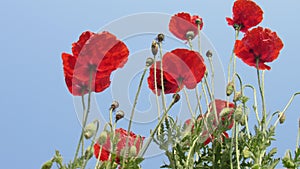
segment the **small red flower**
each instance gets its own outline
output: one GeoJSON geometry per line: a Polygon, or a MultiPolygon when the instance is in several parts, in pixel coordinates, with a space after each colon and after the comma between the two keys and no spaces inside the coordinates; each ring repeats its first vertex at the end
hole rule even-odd
{"type": "Polygon", "coordinates": [[[91,91],[100,92],[106,89],[110,84],[110,74],[115,70],[124,66],[128,58],[129,52],[125,44],[119,40],[116,39],[116,37],[108,32],[94,33],[87,31],[82,33],[78,41],[72,44],[72,54],[62,53],[62,57],[64,70],[65,80],[68,88],[71,93],[76,96],[86,94],[89,90],[89,82],[91,78],[91,91]]]}
{"type": "Polygon", "coordinates": [[[172,17],[169,24],[169,28],[170,32],[178,38],[182,40],[188,40],[186,36],[187,32],[192,31],[194,34],[194,38],[198,33],[198,26],[196,22],[198,20],[200,24],[200,29],[202,29],[203,25],[203,23],[202,18],[196,15],[192,16],[188,13],[183,12],[179,13],[178,13],[173,16],[172,17]]]}
{"type": "MultiPolygon", "coordinates": [[[[175,79],[172,78],[169,74],[164,71],[163,76],[164,83],[163,81],[164,87],[164,93],[167,94],[171,93],[175,93],[181,90],[182,89],[182,85],[177,84],[175,79]],[[165,77],[168,76],[168,78],[165,77]]],[[[161,63],[162,62],[158,61],[156,63],[156,71],[157,89],[157,94],[160,95],[161,89],[162,91],[161,78],[161,63]]],[[[155,88],[154,70],[154,64],[152,64],[151,68],[150,66],[150,71],[149,76],[147,80],[148,80],[148,84],[149,88],[154,92],[152,93],[156,93],[155,88]]]]}
{"type": "MultiPolygon", "coordinates": [[[[228,117],[223,117],[221,118],[221,122],[224,124],[230,124],[226,126],[226,130],[230,130],[232,127],[234,122],[233,121],[232,115],[234,111],[233,109],[235,106],[233,103],[229,102],[227,107],[227,101],[222,100],[218,99],[215,99],[216,109],[218,118],[220,118],[220,114],[224,108],[230,108],[232,109],[227,116],[228,117]]],[[[213,109],[212,104],[214,103],[210,103],[209,105],[210,109],[210,114],[207,112],[203,115],[198,116],[197,121],[200,121],[205,119],[205,122],[208,123],[208,116],[212,117],[212,124],[210,125],[208,124],[203,126],[202,134],[201,137],[205,139],[204,144],[205,145],[209,144],[214,138],[215,136],[211,134],[208,133],[208,128],[207,130],[206,126],[212,126],[213,128],[217,128],[218,126],[215,119],[213,119],[214,117],[213,109]]],[[[192,123],[191,119],[189,119],[184,122],[185,126],[191,126],[191,130],[193,133],[194,128],[194,124],[192,123]]],[[[222,135],[226,138],[228,138],[228,135],[225,130],[222,135]]]]}
{"type": "Polygon", "coordinates": [[[237,40],[235,44],[235,51],[234,51],[237,57],[238,57],[243,60],[242,61],[250,66],[256,67],[256,62],[258,58],[258,68],[261,70],[269,70],[272,68],[264,63],[267,62],[271,62],[278,58],[280,51],[283,47],[283,43],[276,33],[267,28],[257,27],[245,33],[244,37],[240,40],[237,40]]]}
{"type": "Polygon", "coordinates": [[[238,26],[242,32],[246,32],[248,29],[257,25],[262,21],[263,17],[263,12],[261,8],[254,2],[250,0],[236,0],[233,7],[233,19],[227,17],[226,19],[228,23],[228,25],[234,26],[235,30],[236,28],[236,26],[238,26]]]}
{"type": "MultiPolygon", "coordinates": [[[[197,84],[201,81],[206,71],[206,67],[203,59],[201,55],[197,52],[185,49],[175,49],[174,51],[168,52],[164,55],[162,60],[163,64],[164,77],[164,88],[166,94],[171,93],[175,93],[181,90],[185,85],[189,89],[195,88],[197,84]]],[[[148,79],[148,84],[150,89],[155,93],[154,70],[154,65],[152,65],[150,69],[150,73],[148,79]]],[[[160,65],[161,63],[157,61],[157,66],[156,73],[158,93],[159,95],[162,88],[161,83],[160,65]]]]}
{"type": "MultiPolygon", "coordinates": [[[[127,137],[128,139],[128,146],[130,147],[135,146],[136,148],[136,154],[138,154],[141,148],[143,140],[146,138],[138,136],[132,132],[131,131],[129,137],[127,131],[121,128],[115,130],[116,138],[117,136],[118,140],[116,147],[116,152],[117,154],[116,161],[119,165],[120,159],[120,154],[122,149],[125,148],[127,137]]],[[[108,161],[111,149],[111,141],[108,133],[106,141],[102,147],[102,150],[101,147],[101,146],[97,141],[94,145],[94,154],[97,159],[100,154],[100,160],[103,161],[108,161]],[[101,149],[101,153],[100,150],[100,148],[101,149]]]]}
{"type": "Polygon", "coordinates": [[[167,78],[171,77],[176,80],[177,84],[180,84],[185,86],[189,89],[194,89],[199,82],[201,81],[204,76],[206,69],[206,67],[203,59],[201,55],[197,52],[185,49],[176,49],[174,50],[166,53],[163,57],[163,70],[169,74],[171,76],[166,76],[167,80],[173,80],[167,78]]]}

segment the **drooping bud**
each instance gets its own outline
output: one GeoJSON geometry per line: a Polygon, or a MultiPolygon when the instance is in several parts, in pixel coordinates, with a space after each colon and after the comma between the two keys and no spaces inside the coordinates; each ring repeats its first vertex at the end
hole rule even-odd
{"type": "Polygon", "coordinates": [[[153,39],[151,46],[151,50],[154,57],[158,52],[158,45],[156,41],[154,40],[153,39]]]}
{"type": "Polygon", "coordinates": [[[147,67],[151,66],[154,62],[154,59],[150,57],[146,59],[146,65],[147,67]]]}
{"type": "Polygon", "coordinates": [[[177,94],[173,94],[172,98],[174,99],[174,103],[176,103],[180,100],[180,96],[177,92],[177,94]]]}
{"type": "Polygon", "coordinates": [[[281,113],[278,114],[278,116],[280,124],[283,124],[284,123],[286,118],[285,114],[281,112],[281,113]]]}
{"type": "Polygon", "coordinates": [[[101,133],[98,139],[98,143],[101,145],[104,145],[106,143],[107,137],[107,133],[108,132],[105,131],[101,132],[101,133]]]}
{"type": "Polygon", "coordinates": [[[209,58],[211,58],[213,55],[211,50],[209,50],[206,52],[206,56],[209,58]]]}
{"type": "Polygon", "coordinates": [[[220,117],[222,118],[223,117],[228,117],[228,115],[229,115],[232,110],[233,112],[233,108],[228,108],[226,107],[225,109],[224,107],[220,113],[220,117]]]}
{"type": "Polygon", "coordinates": [[[239,91],[240,92],[236,92],[234,95],[233,101],[236,102],[240,100],[242,96],[241,92],[239,91]]]}
{"type": "Polygon", "coordinates": [[[195,33],[192,31],[188,31],[186,34],[186,38],[191,40],[195,37],[195,33]]]}
{"type": "Polygon", "coordinates": [[[118,101],[113,101],[110,108],[113,112],[117,107],[118,109],[119,105],[118,101]]]}
{"type": "Polygon", "coordinates": [[[118,111],[117,112],[115,117],[116,121],[116,122],[124,117],[125,114],[124,111],[120,110],[118,111]]]}
{"type": "Polygon", "coordinates": [[[232,81],[228,83],[226,89],[226,95],[229,96],[233,93],[234,89],[234,81],[233,83],[232,81]]]}
{"type": "Polygon", "coordinates": [[[97,125],[95,121],[93,122],[88,124],[84,129],[84,137],[87,139],[89,139],[95,135],[97,130],[97,125]]]}
{"type": "Polygon", "coordinates": [[[157,38],[158,42],[160,42],[164,41],[165,36],[163,36],[165,35],[161,33],[159,34],[158,34],[157,38]]]}

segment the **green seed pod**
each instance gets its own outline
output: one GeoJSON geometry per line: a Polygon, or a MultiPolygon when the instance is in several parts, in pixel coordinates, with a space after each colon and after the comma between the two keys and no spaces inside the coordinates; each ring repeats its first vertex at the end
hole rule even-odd
{"type": "Polygon", "coordinates": [[[151,46],[151,51],[154,57],[155,56],[156,56],[158,52],[158,45],[156,41],[154,40],[153,39],[151,46]]]}

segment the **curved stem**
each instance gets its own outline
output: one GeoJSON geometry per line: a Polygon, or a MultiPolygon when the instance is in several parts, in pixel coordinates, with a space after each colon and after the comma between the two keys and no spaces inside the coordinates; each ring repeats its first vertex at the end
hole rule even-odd
{"type": "Polygon", "coordinates": [[[146,145],[142,147],[145,147],[139,152],[138,157],[143,157],[145,153],[153,139],[154,136],[161,124],[167,116],[167,115],[169,111],[175,103],[175,98],[176,100],[175,96],[172,100],[171,104],[168,107],[166,111],[164,111],[164,112],[161,119],[160,119],[158,123],[154,129],[151,133],[150,135],[150,139],[144,144],[146,145]]]}
{"type": "Polygon", "coordinates": [[[284,109],[280,114],[280,115],[274,124],[275,128],[277,124],[278,124],[279,120],[281,117],[285,112],[288,108],[292,102],[295,96],[299,95],[300,93],[300,92],[295,92],[297,93],[294,93],[287,104],[284,109]]]}
{"type": "MultiPolygon", "coordinates": [[[[140,93],[143,81],[144,78],[147,70],[147,67],[145,67],[141,78],[139,84],[137,92],[135,96],[135,98],[133,106],[131,112],[131,114],[128,127],[127,134],[126,142],[125,147],[125,152],[124,154],[126,155],[128,150],[128,145],[130,133],[131,128],[132,124],[132,122],[135,110],[136,104],[137,106],[138,97],[140,93]]],[[[123,162],[124,165],[125,159],[127,157],[124,157],[123,162]]]]}
{"type": "Polygon", "coordinates": [[[254,104],[253,108],[255,112],[256,118],[258,122],[259,126],[260,124],[260,119],[258,114],[257,105],[257,104],[256,89],[251,85],[249,84],[247,84],[242,88],[246,88],[247,87],[252,89],[253,90],[254,104]]]}

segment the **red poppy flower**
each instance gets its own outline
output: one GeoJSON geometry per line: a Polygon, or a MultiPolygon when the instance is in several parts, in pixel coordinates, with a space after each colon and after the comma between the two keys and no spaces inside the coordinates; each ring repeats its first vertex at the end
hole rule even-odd
{"type": "Polygon", "coordinates": [[[242,61],[250,66],[256,67],[256,61],[258,58],[258,68],[261,70],[269,70],[272,68],[265,64],[265,62],[271,62],[278,58],[280,51],[283,47],[283,43],[279,37],[277,36],[276,32],[272,32],[270,29],[259,27],[257,27],[245,33],[244,37],[240,40],[237,40],[235,44],[235,51],[234,51],[237,57],[238,57],[243,60],[242,61]]]}
{"type": "Polygon", "coordinates": [[[89,82],[91,78],[91,91],[100,92],[106,89],[110,84],[110,74],[115,70],[124,66],[128,58],[129,52],[125,44],[119,40],[116,39],[116,37],[108,32],[94,33],[87,31],[80,36],[78,41],[72,44],[72,54],[62,53],[62,57],[64,69],[65,80],[68,88],[70,92],[74,95],[79,95],[86,94],[89,90],[89,82]]]}
{"type": "MultiPolygon", "coordinates": [[[[138,154],[141,148],[143,140],[146,138],[138,136],[132,132],[131,131],[129,137],[128,135],[127,131],[121,128],[115,130],[116,138],[117,136],[118,140],[116,147],[116,155],[117,153],[116,161],[119,165],[120,159],[120,154],[122,149],[125,148],[126,144],[127,136],[128,138],[128,146],[131,147],[133,146],[136,147],[136,154],[138,154]]],[[[97,159],[100,154],[100,159],[101,161],[105,161],[109,160],[109,158],[111,147],[111,141],[109,135],[108,133],[106,141],[102,147],[102,150],[101,147],[101,146],[97,141],[94,145],[94,154],[97,159]],[[101,149],[101,153],[100,150],[101,149]]]]}
{"type": "MultiPolygon", "coordinates": [[[[175,93],[181,90],[182,89],[182,85],[177,84],[175,79],[172,78],[169,74],[164,71],[163,76],[164,83],[163,81],[164,87],[164,93],[167,94],[171,93],[175,93]],[[168,76],[168,78],[165,77],[168,76]]],[[[156,71],[157,89],[158,95],[160,95],[161,89],[162,91],[161,78],[161,63],[162,62],[158,61],[156,63],[156,71]]],[[[149,76],[147,80],[148,80],[148,84],[149,88],[154,92],[152,93],[156,93],[155,88],[154,70],[154,64],[152,64],[151,68],[150,66],[150,71],[149,76]]]]}
{"type": "Polygon", "coordinates": [[[206,67],[203,59],[201,55],[197,52],[185,49],[176,49],[174,50],[166,53],[163,57],[163,70],[169,74],[171,76],[166,76],[167,80],[172,81],[173,78],[174,79],[176,80],[177,84],[181,84],[185,86],[189,89],[194,89],[199,82],[201,81],[204,76],[206,69],[206,67]],[[167,79],[171,77],[172,77],[172,79],[171,79],[167,79]]]}
{"type": "Polygon", "coordinates": [[[238,26],[242,32],[246,32],[248,29],[257,25],[262,21],[263,17],[263,12],[261,8],[254,2],[250,0],[236,0],[233,7],[233,19],[227,17],[226,19],[228,23],[228,25],[235,26],[233,27],[238,26]]]}
{"type": "MultiPolygon", "coordinates": [[[[232,109],[226,117],[222,117],[221,120],[222,124],[227,124],[226,128],[224,129],[228,130],[232,128],[233,124],[233,118],[231,117],[234,111],[233,109],[235,106],[233,103],[229,102],[227,107],[227,101],[217,99],[215,100],[217,115],[219,119],[220,117],[220,113],[226,108],[230,108],[232,109]]],[[[212,117],[211,125],[207,124],[206,126],[212,126],[215,130],[218,126],[215,119],[214,118],[213,107],[211,106],[213,106],[211,102],[209,106],[210,108],[210,113],[209,115],[207,111],[202,117],[202,115],[198,116],[197,121],[200,121],[204,119],[207,121],[204,122],[209,123],[211,123],[207,120],[210,119],[209,117],[212,117]]],[[[214,135],[210,134],[209,135],[208,129],[204,126],[201,137],[207,139],[204,141],[204,145],[206,145],[210,143],[214,138],[214,135]]],[[[191,120],[192,119],[189,119],[184,123],[186,127],[189,126],[191,126],[191,130],[193,133],[194,125],[191,120]]],[[[222,135],[226,138],[228,138],[228,135],[225,130],[222,135]]]]}
{"type": "Polygon", "coordinates": [[[202,29],[203,25],[203,23],[202,18],[196,15],[192,16],[188,13],[183,12],[179,13],[178,13],[173,16],[172,17],[169,24],[169,28],[170,32],[178,38],[182,40],[188,40],[186,36],[187,34],[187,32],[191,31],[194,33],[194,37],[192,39],[198,34],[198,26],[196,22],[198,19],[200,22],[200,29],[202,29]]]}

